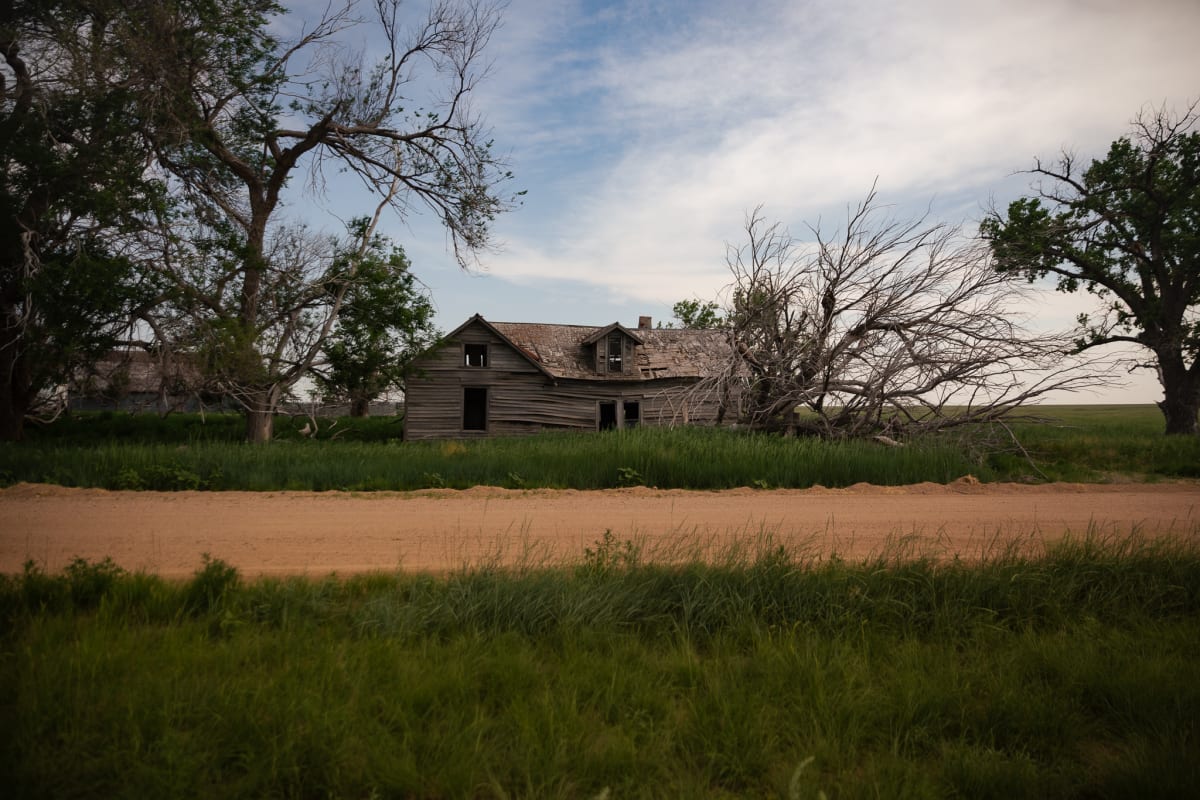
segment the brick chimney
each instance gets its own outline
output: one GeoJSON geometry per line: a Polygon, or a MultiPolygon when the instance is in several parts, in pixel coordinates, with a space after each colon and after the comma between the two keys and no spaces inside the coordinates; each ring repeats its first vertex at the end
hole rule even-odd
{"type": "Polygon", "coordinates": [[[652,316],[639,316],[638,325],[638,330],[647,330],[652,328],[652,316]]]}

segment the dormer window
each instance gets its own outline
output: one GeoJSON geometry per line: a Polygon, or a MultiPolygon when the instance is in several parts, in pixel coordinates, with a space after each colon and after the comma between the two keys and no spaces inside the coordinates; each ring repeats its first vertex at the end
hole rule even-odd
{"type": "Polygon", "coordinates": [[[635,347],[644,343],[640,337],[616,323],[596,330],[581,342],[594,359],[595,371],[599,376],[621,374],[624,381],[628,375],[636,375],[635,347]]]}
{"type": "Polygon", "coordinates": [[[609,372],[622,372],[623,368],[623,335],[615,331],[607,337],[607,368],[609,372]]]}
{"type": "Polygon", "coordinates": [[[464,343],[465,366],[481,368],[488,366],[488,345],[485,343],[464,343]]]}

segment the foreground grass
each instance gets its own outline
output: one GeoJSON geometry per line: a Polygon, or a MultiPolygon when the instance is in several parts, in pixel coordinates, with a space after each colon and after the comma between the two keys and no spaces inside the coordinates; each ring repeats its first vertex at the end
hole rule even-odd
{"type": "Polygon", "coordinates": [[[874,563],[814,562],[766,543],[754,551],[732,551],[715,563],[666,566],[643,563],[635,545],[605,538],[569,567],[530,564],[507,572],[483,565],[443,577],[393,575],[244,582],[221,561],[208,562],[188,583],[174,584],[104,564],[77,563],[60,576],[32,569],[1,582],[0,781],[9,797],[127,796],[300,797],[816,797],[819,790],[831,797],[1192,797],[1200,775],[1200,552],[1181,544],[1094,540],[1065,542],[1034,561],[1004,553],[977,565],[882,558],[874,563]]]}
{"type": "Polygon", "coordinates": [[[643,429],[602,434],[548,434],[529,438],[401,443],[399,419],[342,420],[321,430],[317,441],[304,439],[296,431],[301,420],[279,421],[280,439],[265,448],[238,443],[242,425],[237,415],[178,415],[166,418],[117,414],[81,416],[39,429],[25,443],[0,445],[0,485],[23,481],[115,489],[396,490],[483,485],[591,489],[630,485],[701,489],[749,486],[768,488],[849,485],[860,481],[893,486],[928,481],[943,483],[971,474],[984,481],[1100,480],[1200,477],[1200,437],[1164,437],[1160,413],[1153,406],[1051,407],[1038,410],[1045,421],[959,432],[897,448],[873,442],[827,442],[713,429],[643,429]]]}

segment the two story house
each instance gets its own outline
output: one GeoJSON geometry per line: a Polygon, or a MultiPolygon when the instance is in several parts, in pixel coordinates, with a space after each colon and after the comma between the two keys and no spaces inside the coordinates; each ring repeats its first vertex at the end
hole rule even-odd
{"type": "Polygon", "coordinates": [[[729,362],[731,351],[727,333],[721,330],[654,329],[646,316],[632,330],[618,323],[602,326],[491,322],[476,314],[444,338],[440,345],[416,360],[406,391],[405,437],[409,440],[531,434],[546,430],[602,430],[640,425],[715,424],[724,419],[728,398],[703,395],[694,390],[703,378],[716,373],[729,362]]]}

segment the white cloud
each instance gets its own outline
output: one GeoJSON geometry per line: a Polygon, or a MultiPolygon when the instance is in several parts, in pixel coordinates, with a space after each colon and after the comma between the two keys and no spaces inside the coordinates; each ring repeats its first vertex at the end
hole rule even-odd
{"type": "MultiPolygon", "coordinates": [[[[625,6],[629,28],[614,22],[603,39],[572,38],[572,12],[544,15],[547,6],[533,4],[540,20],[529,56],[553,68],[516,67],[529,103],[538,104],[538,79],[569,120],[562,142],[534,122],[534,146],[517,150],[520,162],[561,146],[577,159],[559,164],[564,193],[554,183],[529,187],[552,201],[529,227],[513,219],[509,252],[494,261],[494,274],[525,278],[566,275],[654,298],[719,278],[724,240],[735,236],[745,210],[759,203],[793,225],[841,213],[879,177],[882,198],[918,210],[934,196],[973,191],[980,206],[1009,173],[1067,146],[1098,154],[1145,102],[1185,102],[1200,68],[1192,37],[1200,25],[1200,7],[1190,3],[1021,2],[1002,5],[943,2],[890,3],[864,0],[850,4],[720,3],[679,7],[681,17],[661,31],[647,30],[640,6],[625,6]],[[597,73],[584,77],[568,66],[560,83],[552,75],[567,60],[596,67],[597,73]],[[571,44],[568,53],[546,59],[550,33],[571,44]],[[570,108],[574,91],[587,107],[570,108]]],[[[519,1],[510,8],[510,24],[523,25],[530,7],[519,1]]],[[[599,23],[582,15],[579,36],[593,34],[599,23]]],[[[504,112],[507,119],[521,116],[519,101],[504,112]]]]}
{"type": "MultiPolygon", "coordinates": [[[[1200,26],[1200,4],[1192,0],[1016,0],[1003,4],[946,0],[846,0],[836,3],[788,0],[729,0],[592,2],[588,0],[513,0],[489,51],[495,66],[475,103],[493,125],[498,148],[511,152],[517,187],[530,190],[523,208],[498,220],[497,231],[506,248],[489,260],[489,278],[455,282],[455,298],[435,298],[456,312],[465,304],[496,318],[519,319],[538,291],[603,307],[661,308],[682,297],[713,297],[725,281],[724,242],[738,239],[745,211],[761,204],[800,236],[806,223],[838,224],[878,177],[881,200],[905,216],[919,214],[931,203],[952,222],[978,215],[993,197],[1001,206],[1028,185],[1010,174],[1067,149],[1098,157],[1145,104],[1179,106],[1200,95],[1200,50],[1193,41],[1200,26]]],[[[434,225],[424,219],[399,232],[420,270],[453,270],[434,225]]],[[[1045,318],[1070,320],[1078,300],[1049,296],[1045,318]]],[[[571,311],[582,321],[596,321],[586,306],[571,311]]]]}

